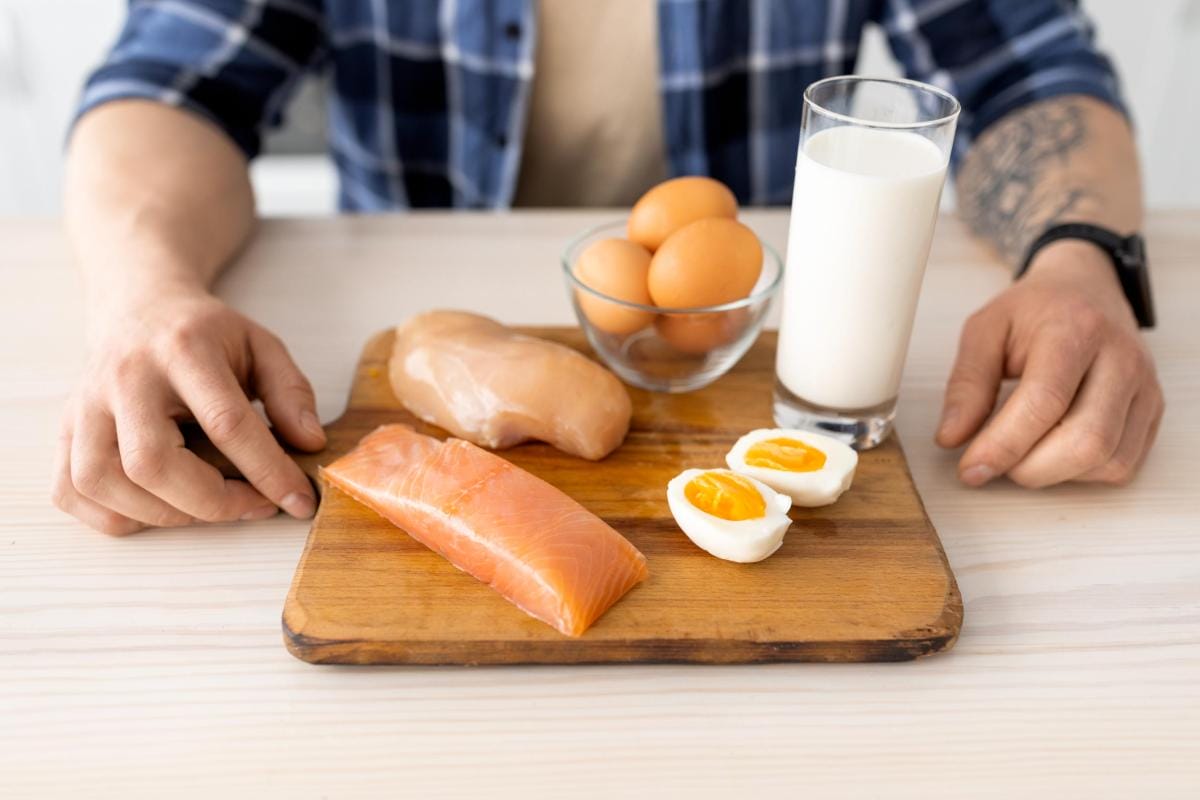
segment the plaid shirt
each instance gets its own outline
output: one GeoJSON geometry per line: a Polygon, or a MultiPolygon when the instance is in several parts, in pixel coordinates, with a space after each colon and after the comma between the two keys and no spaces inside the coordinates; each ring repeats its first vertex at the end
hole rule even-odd
{"type": "MultiPolygon", "coordinates": [[[[79,113],[118,98],[149,98],[192,110],[219,125],[250,158],[258,154],[263,128],[279,124],[288,98],[305,72],[331,71],[330,148],[340,176],[340,205],[347,210],[371,211],[414,206],[503,207],[511,202],[516,186],[537,34],[536,0],[133,0],[116,46],[87,82],[79,113]]],[[[853,71],[864,25],[879,22],[908,76],[947,88],[963,103],[957,154],[985,127],[1024,103],[1061,94],[1086,94],[1121,107],[1114,73],[1107,59],[1094,48],[1090,24],[1071,0],[658,0],[658,41],[666,159],[671,174],[709,174],[727,183],[744,204],[790,203],[804,87],[816,79],[853,71]]]]}

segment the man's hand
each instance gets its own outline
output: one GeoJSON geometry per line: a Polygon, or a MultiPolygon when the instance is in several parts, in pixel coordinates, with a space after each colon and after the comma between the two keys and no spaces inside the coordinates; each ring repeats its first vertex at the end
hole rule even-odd
{"type": "Polygon", "coordinates": [[[136,298],[109,304],[89,322],[89,359],[81,387],[72,398],[63,419],[55,471],[54,500],[58,507],[104,533],[121,536],[147,527],[262,518],[275,514],[278,506],[296,517],[310,517],[316,507],[312,487],[297,465],[287,457],[250,401],[261,398],[269,420],[288,442],[304,450],[319,450],[326,442],[318,421],[311,387],[276,337],[197,287],[160,285],[136,298]],[[185,448],[177,422],[192,417],[249,482],[228,480],[185,448]]]}
{"type": "Polygon", "coordinates": [[[1088,243],[1064,240],[1043,248],[1025,276],[969,318],[962,333],[957,359],[949,380],[937,441],[944,447],[957,447],[975,436],[960,460],[959,476],[968,485],[979,486],[1002,474],[1025,487],[1042,487],[1072,480],[1124,484],[1136,473],[1155,438],[1165,404],[1152,360],[1106,254],[1088,243]],[[1018,387],[989,422],[1002,379],[1019,377],[1018,387]]]}

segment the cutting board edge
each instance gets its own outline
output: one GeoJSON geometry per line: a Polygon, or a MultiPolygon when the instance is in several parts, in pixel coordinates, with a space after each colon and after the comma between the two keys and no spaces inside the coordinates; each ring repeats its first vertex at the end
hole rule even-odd
{"type": "Polygon", "coordinates": [[[950,570],[946,598],[939,615],[928,624],[883,638],[797,642],[791,641],[667,638],[624,640],[569,638],[533,641],[468,639],[452,642],[443,639],[394,641],[361,639],[329,639],[304,632],[309,618],[297,595],[310,545],[308,541],[285,603],[281,623],[285,647],[296,659],[313,664],[468,666],[652,663],[731,664],[819,662],[830,663],[896,662],[916,660],[951,650],[959,637],[963,615],[961,594],[950,570]]]}
{"type": "Polygon", "coordinates": [[[566,640],[560,643],[536,642],[460,641],[451,647],[443,640],[392,642],[373,642],[365,640],[322,640],[292,630],[284,618],[283,639],[289,653],[306,663],[389,666],[498,666],[591,664],[722,664],[902,662],[916,660],[947,651],[954,646],[959,632],[951,627],[934,636],[930,629],[922,629],[923,635],[913,638],[799,642],[752,642],[723,639],[656,640],[646,639],[635,642],[566,640]]]}

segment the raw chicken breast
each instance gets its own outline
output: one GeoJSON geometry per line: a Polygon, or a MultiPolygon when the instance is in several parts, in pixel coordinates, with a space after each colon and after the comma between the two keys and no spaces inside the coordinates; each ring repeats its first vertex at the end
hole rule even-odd
{"type": "Polygon", "coordinates": [[[354,450],[321,470],[324,479],[400,527],[457,566],[492,587],[526,613],[571,636],[578,636],[648,573],[644,556],[613,528],[558,489],[496,455],[457,438],[443,442],[418,433],[406,425],[384,425],[362,439],[354,450]]]}
{"type": "Polygon", "coordinates": [[[390,382],[397,397],[414,415],[473,443],[492,448],[506,448],[530,439],[542,440],[568,453],[592,460],[603,458],[622,443],[631,419],[631,399],[620,381],[607,369],[568,347],[518,333],[489,318],[465,312],[437,311],[422,313],[399,327],[389,366],[390,382]]]}

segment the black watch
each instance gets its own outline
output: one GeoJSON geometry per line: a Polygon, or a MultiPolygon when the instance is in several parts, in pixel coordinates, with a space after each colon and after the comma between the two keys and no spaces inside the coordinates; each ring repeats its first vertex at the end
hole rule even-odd
{"type": "Polygon", "coordinates": [[[1027,270],[1038,252],[1045,246],[1060,239],[1079,239],[1095,244],[1108,254],[1115,268],[1122,289],[1141,328],[1154,328],[1155,316],[1149,278],[1148,266],[1143,236],[1136,234],[1126,237],[1106,228],[1082,223],[1069,223],[1055,226],[1045,231],[1030,247],[1024,261],[1013,278],[1020,278],[1027,270]]]}

